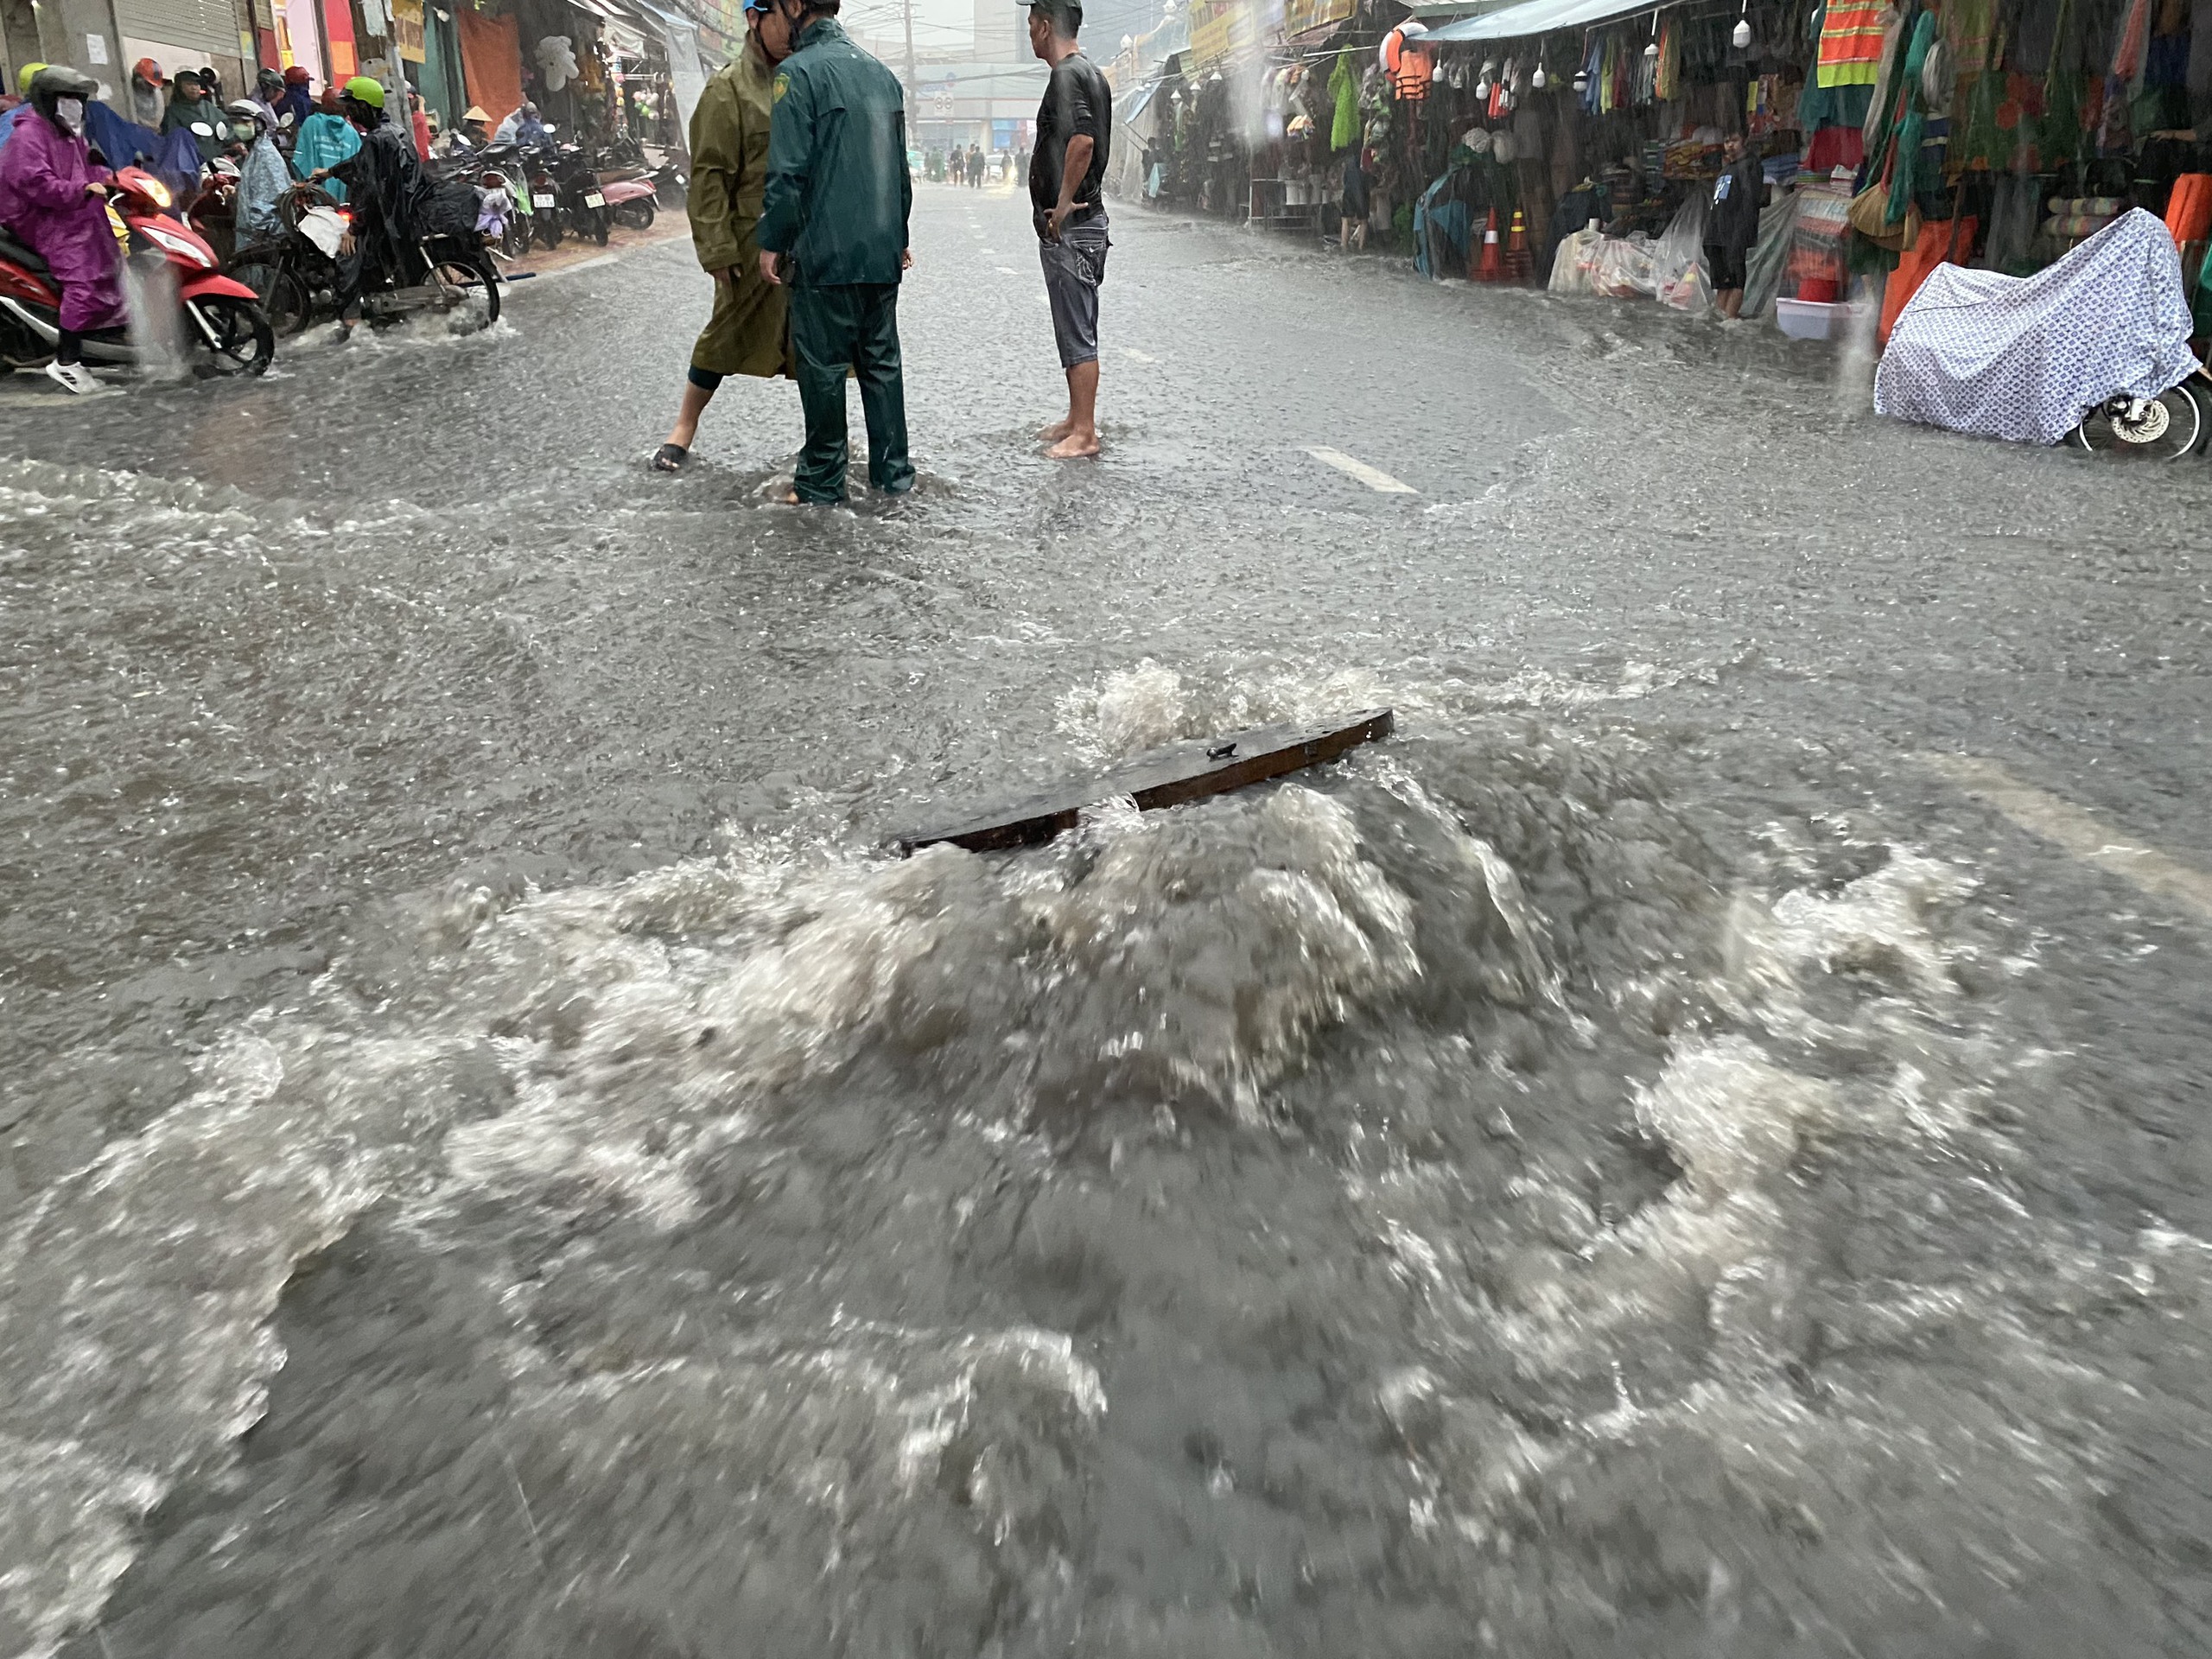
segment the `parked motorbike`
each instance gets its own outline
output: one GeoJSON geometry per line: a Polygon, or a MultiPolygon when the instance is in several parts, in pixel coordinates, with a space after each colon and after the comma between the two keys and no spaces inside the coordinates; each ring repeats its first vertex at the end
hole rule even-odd
{"type": "Polygon", "coordinates": [[[511,261],[524,255],[538,237],[529,170],[518,147],[512,143],[499,143],[438,159],[431,169],[440,179],[484,186],[491,175],[497,174],[512,205],[505,234],[495,245],[498,255],[511,261]]]}
{"type": "Polygon", "coordinates": [[[613,217],[595,169],[588,155],[576,146],[564,146],[558,151],[557,186],[560,211],[570,232],[580,238],[588,237],[603,246],[609,239],[613,217]]]}
{"type": "Polygon", "coordinates": [[[2013,442],[2071,444],[2115,459],[2173,461],[2196,453],[2205,435],[2207,387],[2189,344],[2194,327],[2175,243],[2161,220],[2138,207],[2121,215],[2044,270],[2024,278],[1942,262],[1928,274],[1898,315],[1875,375],[1875,407],[1878,413],[2013,442]]]}
{"type": "Polygon", "coordinates": [[[611,143],[601,155],[600,175],[603,183],[643,178],[653,186],[658,207],[672,210],[684,206],[688,191],[688,168],[679,154],[642,145],[625,137],[611,143]]]}
{"type": "Polygon", "coordinates": [[[531,238],[535,243],[550,250],[558,247],[564,233],[561,184],[556,170],[559,164],[559,153],[550,147],[540,147],[522,157],[522,168],[528,188],[526,200],[532,213],[531,238]]]}
{"type": "Polygon", "coordinates": [[[601,192],[614,222],[639,230],[650,228],[655,219],[657,208],[657,190],[648,180],[631,179],[601,182],[601,192]]]}
{"type": "MultiPolygon", "coordinates": [[[[175,203],[167,185],[142,168],[126,168],[115,175],[107,210],[135,267],[173,273],[183,340],[194,372],[201,376],[262,373],[274,355],[275,334],[252,289],[220,271],[218,257],[207,241],[168,212],[175,203]]],[[[0,230],[0,368],[11,370],[43,365],[59,343],[60,293],[42,257],[0,230]]],[[[81,351],[91,365],[135,365],[140,360],[137,348],[118,333],[86,337],[81,351]]]]}

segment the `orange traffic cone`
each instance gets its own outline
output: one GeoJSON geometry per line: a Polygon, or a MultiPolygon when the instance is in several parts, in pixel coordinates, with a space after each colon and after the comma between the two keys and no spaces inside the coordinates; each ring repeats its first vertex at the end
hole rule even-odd
{"type": "Polygon", "coordinates": [[[1512,213],[1504,251],[1505,277],[1511,282],[1527,282],[1533,272],[1533,260],[1529,244],[1525,219],[1522,210],[1516,207],[1512,213]]]}
{"type": "Polygon", "coordinates": [[[1489,210],[1483,237],[1483,243],[1477,279],[1484,282],[1497,282],[1502,278],[1503,271],[1501,268],[1498,215],[1496,207],[1489,210]]]}

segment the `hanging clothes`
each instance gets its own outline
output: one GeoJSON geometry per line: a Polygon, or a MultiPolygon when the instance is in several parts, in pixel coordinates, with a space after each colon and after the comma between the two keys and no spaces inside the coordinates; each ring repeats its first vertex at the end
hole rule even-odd
{"type": "Polygon", "coordinates": [[[1334,104],[1330,142],[1332,152],[1351,149],[1358,143],[1361,133],[1358,103],[1359,79],[1355,54],[1350,48],[1339,52],[1329,81],[1329,90],[1334,104]]]}
{"type": "Polygon", "coordinates": [[[1890,9],[1884,0],[1830,0],[1823,17],[1815,75],[1820,86],[1872,83],[1876,80],[1882,55],[1885,15],[1890,9]]]}

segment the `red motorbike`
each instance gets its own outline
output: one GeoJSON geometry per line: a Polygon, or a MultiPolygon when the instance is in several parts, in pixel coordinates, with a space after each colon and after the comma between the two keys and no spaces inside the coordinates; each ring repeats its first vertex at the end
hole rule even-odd
{"type": "MultiPolygon", "coordinates": [[[[274,333],[252,289],[224,273],[208,242],[168,213],[174,201],[167,185],[141,168],[125,168],[115,176],[107,200],[109,217],[135,269],[172,279],[180,326],[174,331],[195,372],[203,375],[260,374],[274,354],[274,333]]],[[[33,367],[48,361],[58,342],[60,293],[41,257],[0,228],[0,370],[33,367]]],[[[119,332],[86,336],[81,352],[87,365],[136,365],[140,350],[119,332]]]]}

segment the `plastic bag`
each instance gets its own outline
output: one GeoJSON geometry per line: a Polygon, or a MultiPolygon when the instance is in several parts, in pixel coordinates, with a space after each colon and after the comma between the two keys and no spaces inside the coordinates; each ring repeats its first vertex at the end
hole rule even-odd
{"type": "Polygon", "coordinates": [[[1601,238],[1591,262],[1592,289],[1598,294],[1618,298],[1651,297],[1655,292],[1652,245],[1648,238],[1638,234],[1625,238],[1601,238]]]}
{"type": "Polygon", "coordinates": [[[1652,264],[1653,292],[1662,302],[1683,310],[1708,308],[1711,292],[1700,268],[1702,234],[1709,206],[1704,191],[1694,191],[1682,204],[1654,247],[1652,264]]]}
{"type": "Polygon", "coordinates": [[[1588,294],[1592,292],[1592,262],[1599,245],[1604,238],[1599,232],[1585,229],[1567,234],[1558,245],[1548,289],[1554,294],[1588,294]]]}

